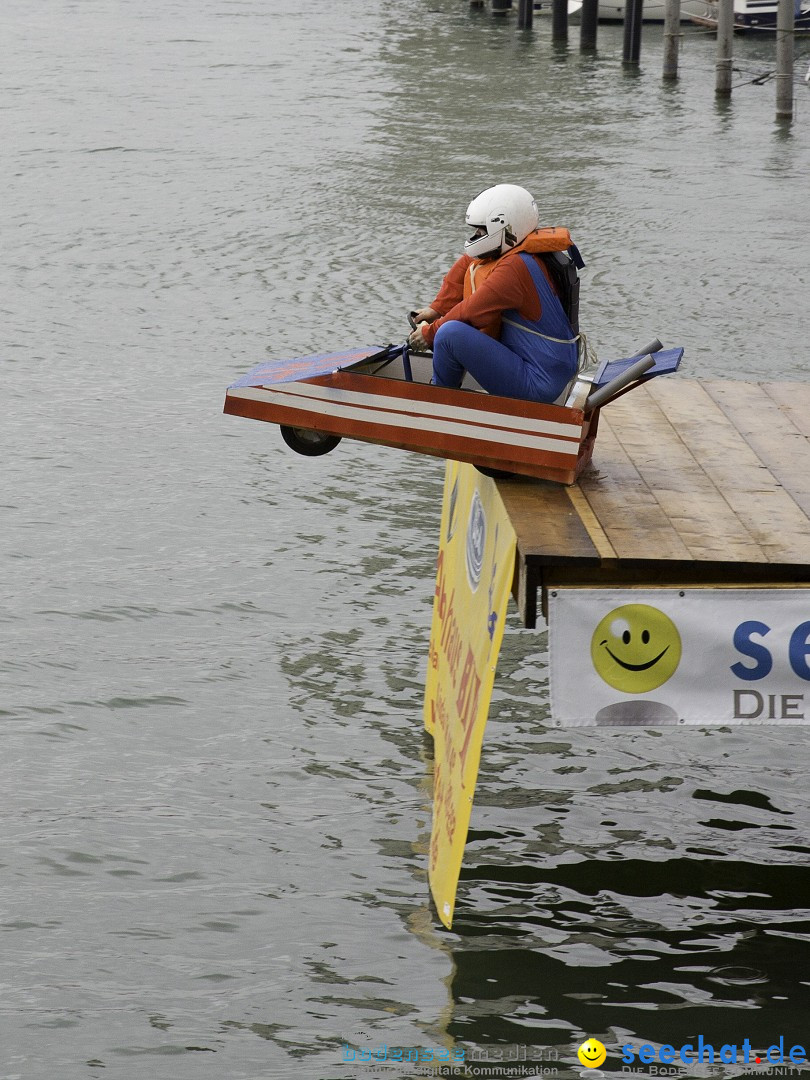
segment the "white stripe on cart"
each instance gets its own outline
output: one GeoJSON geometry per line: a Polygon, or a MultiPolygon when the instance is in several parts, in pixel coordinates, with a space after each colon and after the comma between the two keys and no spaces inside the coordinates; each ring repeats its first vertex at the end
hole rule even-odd
{"type": "MultiPolygon", "coordinates": [[[[518,417],[508,417],[500,414],[428,403],[423,410],[423,402],[343,391],[327,387],[307,386],[305,394],[273,388],[235,388],[227,391],[230,398],[256,401],[318,415],[329,416],[366,423],[456,436],[474,441],[507,444],[562,454],[577,459],[581,430],[578,425],[518,417]],[[476,427],[444,418],[460,412],[468,416],[476,427]],[[356,406],[361,397],[369,402],[370,406],[356,406]],[[424,411],[427,415],[414,415],[414,410],[424,411]],[[517,431],[507,425],[521,425],[517,431]]],[[[305,389],[300,383],[296,389],[305,389]]]]}

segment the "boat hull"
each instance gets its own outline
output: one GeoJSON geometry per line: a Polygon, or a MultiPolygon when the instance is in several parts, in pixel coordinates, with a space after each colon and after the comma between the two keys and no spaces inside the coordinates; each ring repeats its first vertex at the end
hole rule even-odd
{"type": "MultiPolygon", "coordinates": [[[[598,18],[600,22],[623,22],[625,17],[625,4],[620,0],[600,0],[598,7],[598,18]]],[[[642,12],[643,22],[660,23],[665,22],[665,3],[661,0],[644,0],[642,12]]],[[[680,11],[680,22],[685,23],[692,21],[693,16],[705,14],[707,7],[706,0],[681,0],[680,11]]]]}
{"type": "MultiPolygon", "coordinates": [[[[600,0],[597,11],[597,17],[600,22],[624,22],[625,6],[623,0],[600,0]]],[[[642,17],[644,22],[663,23],[665,16],[665,6],[663,0],[645,0],[642,17]]],[[[689,22],[693,14],[700,15],[706,11],[706,0],[681,0],[681,22],[689,22]]],[[[568,18],[577,23],[581,16],[582,0],[568,0],[568,18]]],[[[551,16],[553,9],[553,0],[541,0],[534,6],[535,14],[551,16]]]]}

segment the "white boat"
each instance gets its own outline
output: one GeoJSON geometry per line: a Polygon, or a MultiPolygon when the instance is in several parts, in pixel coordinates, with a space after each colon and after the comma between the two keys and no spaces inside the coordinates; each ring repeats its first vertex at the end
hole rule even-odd
{"type": "MultiPolygon", "coordinates": [[[[598,0],[598,21],[603,22],[623,22],[625,14],[625,0],[598,0]]],[[[664,22],[665,12],[665,0],[643,0],[643,22],[664,22]]],[[[708,5],[707,0],[681,0],[681,22],[691,22],[693,16],[700,16],[706,14],[708,5]]],[[[535,0],[534,8],[535,14],[551,16],[553,8],[553,0],[535,0]]],[[[581,14],[582,0],[569,0],[568,7],[569,17],[577,21],[581,14]]]]}
{"type": "MultiPolygon", "coordinates": [[[[739,31],[776,31],[778,0],[734,0],[734,30],[739,31]]],[[[810,0],[796,0],[794,7],[794,31],[802,33],[810,32],[810,0]]],[[[704,12],[693,15],[691,21],[698,25],[712,29],[717,29],[718,15],[717,4],[709,2],[705,6],[704,12]]]]}
{"type": "MultiPolygon", "coordinates": [[[[534,14],[551,16],[553,8],[553,0],[535,0],[534,7],[534,14]]],[[[582,6],[582,0],[568,0],[568,14],[569,18],[579,13],[582,6]]]]}
{"type": "MultiPolygon", "coordinates": [[[[620,0],[599,0],[598,9],[598,18],[600,22],[623,22],[625,14],[625,4],[620,0]]],[[[680,19],[681,23],[694,21],[694,16],[704,15],[708,6],[706,0],[681,0],[680,9],[680,19]]],[[[663,23],[665,19],[665,5],[664,0],[644,0],[643,7],[643,21],[663,23]]]]}

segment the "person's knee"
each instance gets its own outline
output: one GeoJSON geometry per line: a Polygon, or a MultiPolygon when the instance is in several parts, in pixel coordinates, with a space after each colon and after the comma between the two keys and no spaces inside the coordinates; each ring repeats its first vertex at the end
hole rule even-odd
{"type": "Polygon", "coordinates": [[[440,349],[451,344],[454,339],[458,336],[457,328],[462,325],[460,322],[453,320],[443,324],[437,331],[434,338],[434,352],[437,347],[440,349]]]}
{"type": "Polygon", "coordinates": [[[464,369],[459,359],[459,354],[464,351],[460,347],[460,338],[466,325],[455,319],[439,327],[434,338],[433,347],[433,381],[438,385],[446,387],[458,387],[463,379],[464,369]]]}

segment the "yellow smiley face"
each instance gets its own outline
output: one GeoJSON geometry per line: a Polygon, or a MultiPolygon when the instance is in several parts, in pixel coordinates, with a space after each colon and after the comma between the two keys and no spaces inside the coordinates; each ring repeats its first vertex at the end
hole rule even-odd
{"type": "Polygon", "coordinates": [[[677,629],[671,619],[660,610],[645,604],[627,604],[614,609],[605,616],[596,627],[591,642],[591,656],[595,670],[606,683],[621,692],[641,694],[653,690],[669,679],[677,668],[681,657],[681,640],[677,629]]]}
{"type": "Polygon", "coordinates": [[[602,1043],[595,1039],[590,1038],[579,1047],[577,1055],[581,1063],[588,1068],[596,1068],[602,1065],[606,1058],[606,1049],[602,1043]]]}

